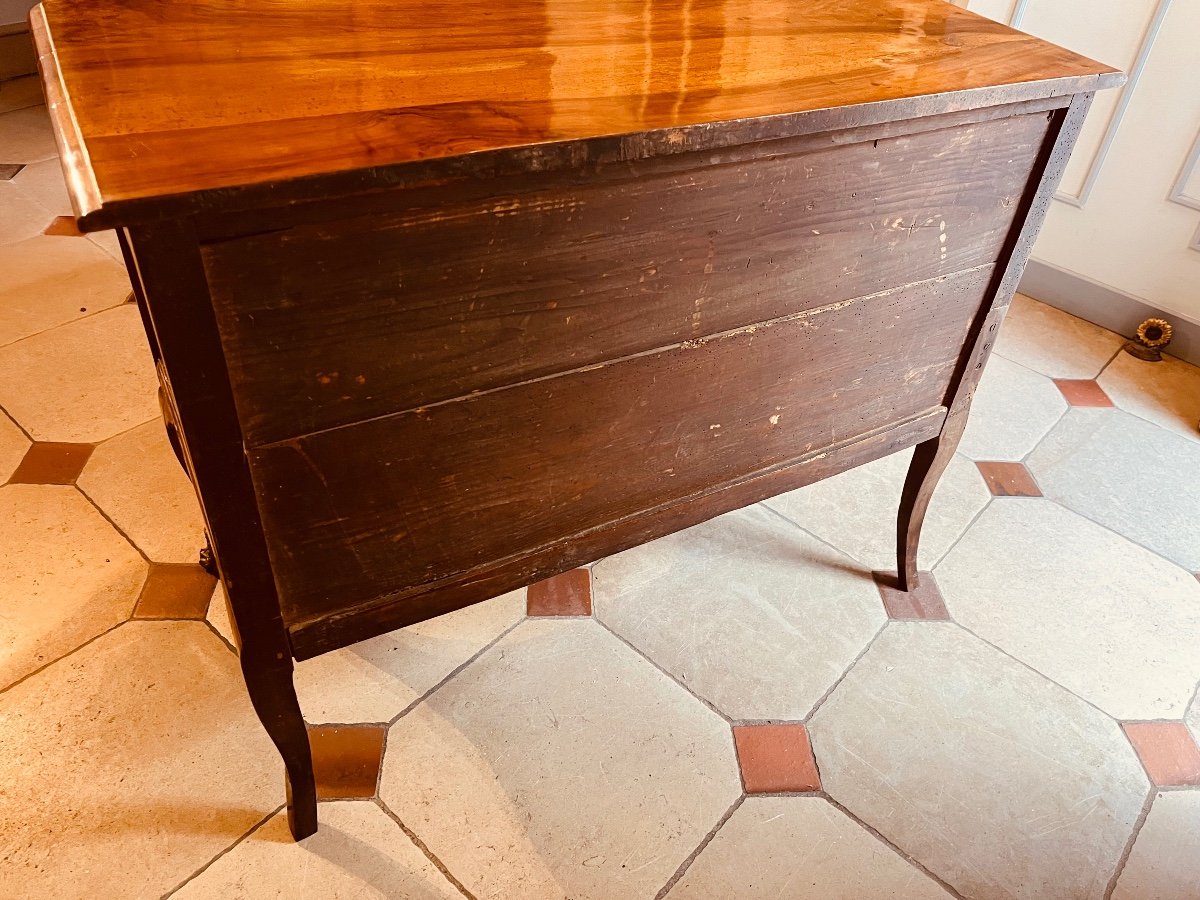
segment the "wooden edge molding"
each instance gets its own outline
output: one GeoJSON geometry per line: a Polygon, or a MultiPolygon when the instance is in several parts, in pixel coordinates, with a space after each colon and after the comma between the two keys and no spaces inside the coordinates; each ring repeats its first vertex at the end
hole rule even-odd
{"type": "Polygon", "coordinates": [[[62,79],[53,42],[46,24],[43,7],[39,4],[30,11],[29,20],[48,111],[53,123],[53,130],[64,172],[68,191],[80,231],[101,230],[110,226],[104,226],[100,229],[85,227],[86,218],[102,210],[103,202],[99,188],[95,181],[88,153],[71,105],[69,96],[62,79]]]}

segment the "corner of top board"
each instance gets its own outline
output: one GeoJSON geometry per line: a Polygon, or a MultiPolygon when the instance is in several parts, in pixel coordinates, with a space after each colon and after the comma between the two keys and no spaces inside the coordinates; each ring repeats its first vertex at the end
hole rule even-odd
{"type": "Polygon", "coordinates": [[[83,232],[101,230],[108,226],[97,224],[92,220],[103,204],[99,189],[95,179],[87,149],[72,107],[69,94],[63,82],[52,35],[48,26],[43,5],[39,3],[30,10],[29,21],[36,52],[41,81],[68,191],[79,229],[83,232]]]}

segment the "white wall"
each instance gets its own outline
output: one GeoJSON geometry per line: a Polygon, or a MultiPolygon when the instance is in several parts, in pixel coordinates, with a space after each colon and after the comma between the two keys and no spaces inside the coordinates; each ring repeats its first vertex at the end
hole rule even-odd
{"type": "Polygon", "coordinates": [[[1200,0],[955,0],[963,6],[1119,68],[1132,77],[1125,89],[1099,93],[1033,254],[1033,258],[1135,297],[1173,317],[1200,325],[1200,141],[1200,0]]]}

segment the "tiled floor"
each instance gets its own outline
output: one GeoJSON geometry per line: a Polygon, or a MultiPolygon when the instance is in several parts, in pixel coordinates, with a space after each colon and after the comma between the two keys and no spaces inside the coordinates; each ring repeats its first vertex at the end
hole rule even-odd
{"type": "Polygon", "coordinates": [[[970,426],[929,512],[917,594],[891,589],[893,516],[907,457],[897,456],[616,556],[556,580],[299,665],[296,676],[320,774],[321,832],[298,846],[287,839],[280,764],[245,699],[221,588],[193,563],[203,533],[194,498],[163,437],[147,349],[110,236],[81,237],[56,218],[68,213],[42,110],[0,115],[0,162],[26,165],[0,188],[0,898],[122,897],[693,898],[1200,898],[1200,434],[1200,370],[1173,359],[1153,365],[1119,353],[1121,338],[1023,297],[1015,302],[980,390],[970,426]]]}

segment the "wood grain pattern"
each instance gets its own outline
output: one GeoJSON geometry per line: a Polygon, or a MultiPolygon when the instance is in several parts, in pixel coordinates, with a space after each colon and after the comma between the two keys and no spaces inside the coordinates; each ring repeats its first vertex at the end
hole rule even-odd
{"type": "Polygon", "coordinates": [[[84,231],[162,212],[153,201],[195,195],[193,211],[235,202],[234,188],[357,172],[361,188],[387,168],[411,162],[632,135],[627,152],[632,157],[745,141],[751,136],[727,123],[749,123],[757,140],[805,129],[797,116],[850,107],[872,108],[877,121],[1094,89],[1119,79],[1112,69],[939,0],[660,0],[509,0],[502,2],[335,0],[131,4],[110,0],[46,0],[31,15],[44,81],[57,87],[54,113],[65,142],[77,150],[68,159],[73,202],[84,231]]]}
{"type": "Polygon", "coordinates": [[[211,244],[203,254],[246,439],[253,446],[639,352],[985,264],[997,258],[1050,122],[1040,113],[799,153],[773,144],[757,158],[715,166],[697,153],[666,166],[659,159],[603,168],[582,184],[533,177],[499,195],[491,182],[477,195],[431,189],[394,196],[397,212],[326,222],[211,244]]]}
{"type": "Polygon", "coordinates": [[[284,614],[289,626],[396,591],[417,589],[431,581],[550,545],[567,537],[738,479],[942,406],[968,328],[982,304],[992,267],[985,267],[803,312],[657,351],[259,448],[249,454],[284,614]]]}
{"type": "Polygon", "coordinates": [[[292,626],[289,632],[295,658],[302,660],[479,602],[613,553],[633,547],[728,512],[810,484],[934,438],[940,431],[947,410],[939,407],[882,429],[803,456],[793,462],[708,488],[681,501],[640,511],[589,531],[569,535],[562,540],[529,553],[505,557],[479,569],[429,583],[419,590],[397,592],[292,626]]]}

